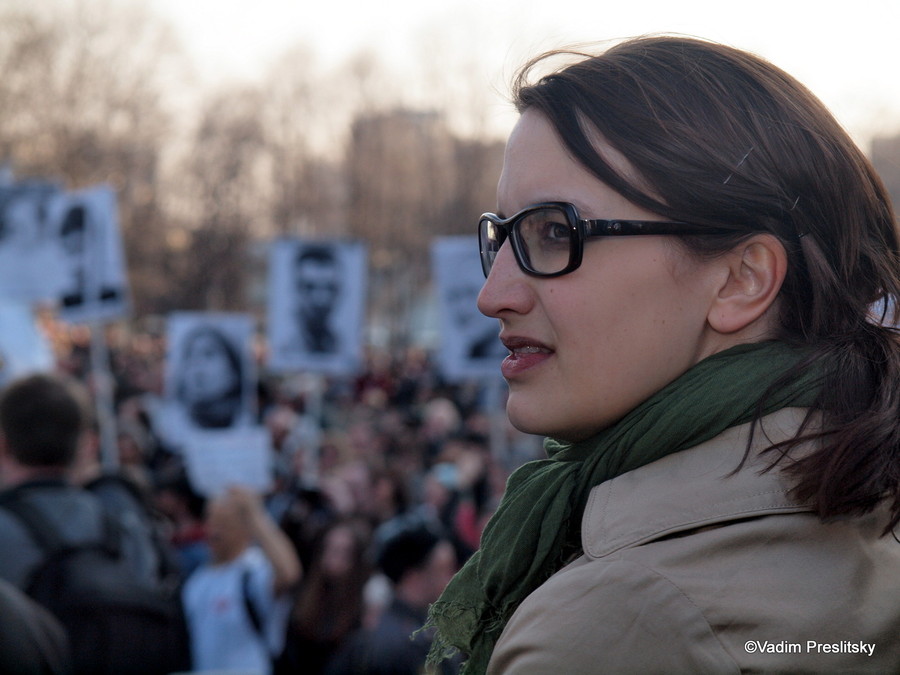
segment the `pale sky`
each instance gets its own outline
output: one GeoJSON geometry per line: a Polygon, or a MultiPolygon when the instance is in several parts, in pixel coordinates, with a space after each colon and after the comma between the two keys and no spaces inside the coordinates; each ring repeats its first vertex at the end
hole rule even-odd
{"type": "Polygon", "coordinates": [[[655,32],[676,32],[712,39],[758,53],[797,77],[823,100],[861,144],[872,135],[900,132],[900,0],[861,0],[840,2],[824,0],[756,0],[744,3],[703,0],[543,0],[318,0],[123,0],[142,3],[173,21],[195,64],[207,83],[234,77],[253,78],[283,51],[302,42],[310,46],[323,64],[336,64],[366,47],[376,52],[397,70],[420,58],[423,49],[447,41],[482,67],[485,89],[503,89],[517,66],[540,51],[576,42],[599,41],[655,32]]]}

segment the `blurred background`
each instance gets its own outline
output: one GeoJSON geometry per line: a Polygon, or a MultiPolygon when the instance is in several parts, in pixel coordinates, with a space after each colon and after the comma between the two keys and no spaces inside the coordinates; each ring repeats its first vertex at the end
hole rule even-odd
{"type": "Polygon", "coordinates": [[[148,323],[177,309],[246,311],[265,319],[265,245],[278,235],[345,237],[365,241],[369,251],[368,339],[379,346],[401,349],[429,334],[415,327],[430,299],[428,243],[437,235],[470,234],[477,214],[493,208],[505,137],[516,118],[506,100],[507,86],[518,65],[543,50],[575,43],[603,41],[650,32],[679,32],[722,41],[763,55],[799,78],[824,100],[872,159],[900,202],[900,45],[893,34],[900,22],[900,3],[888,0],[823,5],[804,1],[761,1],[740,7],[705,1],[625,3],[439,0],[428,2],[165,0],[0,0],[0,161],[19,180],[38,178],[57,181],[69,190],[107,182],[116,191],[135,320],[148,323]]]}

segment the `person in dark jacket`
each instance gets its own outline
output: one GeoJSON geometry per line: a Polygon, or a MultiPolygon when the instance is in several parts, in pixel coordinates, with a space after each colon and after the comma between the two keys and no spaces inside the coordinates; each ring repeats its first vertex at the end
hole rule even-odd
{"type": "MultiPolygon", "coordinates": [[[[5,489],[0,494],[0,539],[4,544],[0,549],[0,577],[21,589],[25,588],[31,574],[44,559],[44,552],[15,514],[2,506],[6,500],[20,499],[34,506],[57,530],[65,541],[73,544],[101,539],[104,525],[104,508],[101,500],[72,481],[72,474],[91,415],[88,394],[77,382],[56,375],[36,374],[12,382],[0,396],[0,475],[5,489]]],[[[140,534],[123,522],[124,538],[123,547],[126,557],[148,547],[131,540],[140,534]]],[[[139,574],[145,570],[145,564],[135,557],[130,557],[139,574]]]]}
{"type": "Polygon", "coordinates": [[[424,522],[409,524],[387,537],[378,556],[378,566],[393,585],[393,599],[381,615],[374,628],[358,632],[334,659],[326,672],[330,675],[419,675],[424,669],[427,655],[431,645],[430,630],[421,630],[425,623],[428,606],[437,599],[445,586],[457,569],[457,559],[453,543],[441,532],[424,522]]]}

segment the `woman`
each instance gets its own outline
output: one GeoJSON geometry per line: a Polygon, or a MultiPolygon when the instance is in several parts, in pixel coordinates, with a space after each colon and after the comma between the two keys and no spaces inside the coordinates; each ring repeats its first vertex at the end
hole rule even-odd
{"type": "Polygon", "coordinates": [[[896,671],[900,659],[900,545],[892,534],[900,515],[900,345],[887,299],[900,297],[900,237],[887,193],[867,161],[818,100],[788,75],[753,55],[700,40],[653,36],[631,40],[529,82],[539,57],[521,72],[514,91],[520,119],[510,137],[498,189],[499,213],[483,215],[479,227],[486,282],[478,300],[481,311],[500,320],[500,337],[511,353],[501,367],[509,386],[508,415],[520,430],[547,435],[548,459],[526,464],[510,478],[503,501],[484,532],[480,549],[454,579],[430,614],[440,636],[433,659],[459,648],[469,656],[465,673],[896,671]]]}
{"type": "Polygon", "coordinates": [[[333,522],[322,534],[315,546],[307,578],[301,586],[295,599],[288,631],[286,649],[280,660],[277,673],[324,673],[329,661],[347,639],[362,623],[364,612],[364,587],[371,571],[366,557],[370,536],[367,525],[354,519],[342,519],[333,522]]]}
{"type": "Polygon", "coordinates": [[[201,324],[187,335],[182,343],[181,375],[177,393],[192,424],[201,428],[212,429],[229,428],[235,425],[245,410],[243,365],[239,354],[232,343],[215,327],[201,324]]]}

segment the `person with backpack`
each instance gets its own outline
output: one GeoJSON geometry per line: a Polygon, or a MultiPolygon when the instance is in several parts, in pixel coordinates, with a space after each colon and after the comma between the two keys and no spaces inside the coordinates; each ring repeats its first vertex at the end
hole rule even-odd
{"type": "Polygon", "coordinates": [[[190,635],[193,666],[196,671],[211,670],[235,671],[256,675],[270,675],[275,660],[283,648],[291,602],[290,592],[301,578],[302,567],[292,543],[267,513],[259,496],[245,488],[231,486],[226,492],[208,502],[205,524],[211,559],[188,578],[183,591],[184,608],[190,635]]]}
{"type": "Polygon", "coordinates": [[[73,656],[73,673],[136,675],[176,672],[189,664],[186,634],[176,591],[162,587],[140,573],[140,563],[128,554],[141,548],[129,541],[139,534],[116,515],[106,510],[97,496],[72,482],[71,473],[90,414],[88,393],[78,383],[55,374],[35,374],[12,382],[0,395],[0,475],[5,489],[0,494],[0,577],[22,590],[53,613],[66,629],[73,656]]]}
{"type": "Polygon", "coordinates": [[[130,535],[123,543],[127,548],[126,555],[137,567],[139,574],[151,583],[167,584],[173,587],[179,585],[186,576],[180,567],[176,551],[169,541],[165,517],[153,503],[153,496],[149,487],[141,484],[134,477],[134,473],[124,470],[122,466],[107,467],[101,459],[101,447],[99,429],[93,423],[83,436],[69,478],[96,496],[107,511],[116,515],[130,535]]]}

